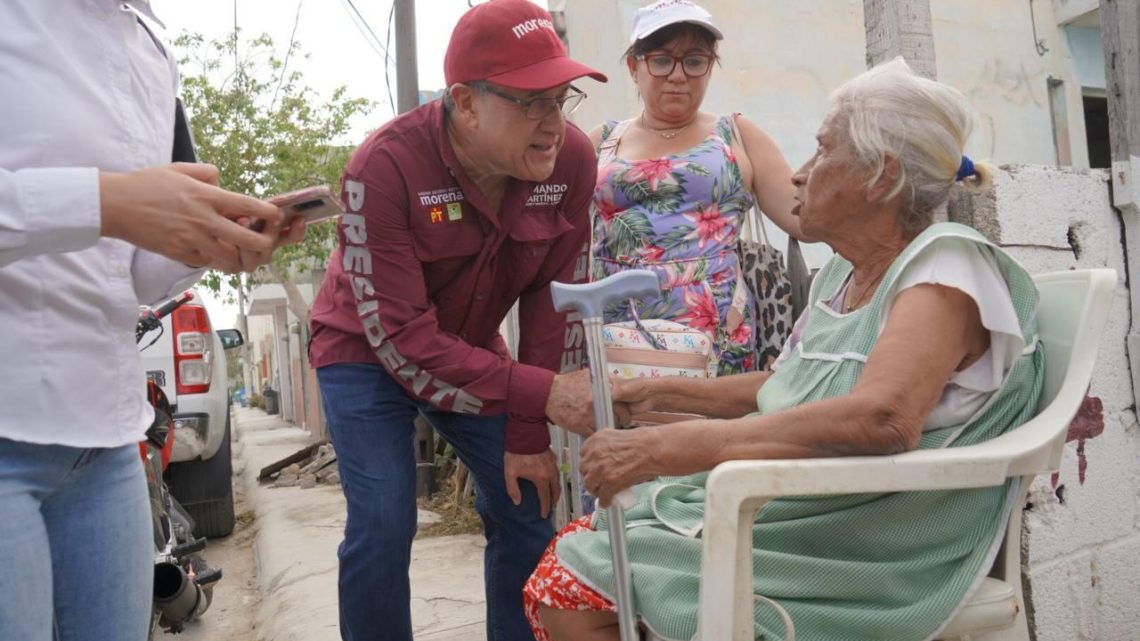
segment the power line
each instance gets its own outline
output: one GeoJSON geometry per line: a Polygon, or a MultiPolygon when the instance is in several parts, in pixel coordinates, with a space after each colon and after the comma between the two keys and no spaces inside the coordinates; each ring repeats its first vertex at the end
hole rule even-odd
{"type": "Polygon", "coordinates": [[[295,38],[299,22],[299,18],[304,0],[298,0],[294,23],[287,48],[278,83],[271,101],[271,107],[276,104],[277,97],[287,73],[289,60],[295,43],[295,38]]]}
{"type": "MultiPolygon", "coordinates": [[[[390,78],[390,72],[391,62],[390,57],[386,57],[385,68],[385,82],[390,103],[394,114],[397,110],[395,103],[393,99],[390,78]]],[[[385,49],[386,55],[389,48],[394,22],[394,16],[396,0],[392,0],[388,20],[388,26],[386,34],[386,45],[385,49]]]]}
{"type": "Polygon", "coordinates": [[[352,4],[350,0],[341,0],[341,5],[349,16],[353,23],[372,49],[379,55],[387,60],[388,56],[387,52],[383,47],[373,31],[363,19],[352,4]]]}
{"type": "Polygon", "coordinates": [[[240,66],[239,61],[238,47],[239,41],[238,12],[238,0],[233,0],[233,20],[234,42],[234,55],[235,73],[239,73],[240,66]]]}
{"type": "Polygon", "coordinates": [[[395,114],[396,106],[392,93],[390,79],[390,67],[392,60],[389,50],[393,22],[394,0],[389,15],[389,19],[386,44],[381,44],[377,35],[356,7],[352,0],[341,0],[341,5],[349,16],[353,23],[372,49],[384,59],[385,73],[385,81],[389,103],[395,114]]]}
{"type": "Polygon", "coordinates": [[[356,7],[353,0],[343,0],[359,20],[360,23],[370,36],[377,46],[380,46],[386,59],[389,57],[387,49],[381,45],[379,38],[356,7]]]}

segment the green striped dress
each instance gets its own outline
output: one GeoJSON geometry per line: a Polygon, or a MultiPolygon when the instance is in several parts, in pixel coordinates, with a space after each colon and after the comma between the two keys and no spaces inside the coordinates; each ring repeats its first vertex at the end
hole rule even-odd
{"type": "MultiPolygon", "coordinates": [[[[806,641],[848,641],[854,639],[924,640],[937,633],[986,574],[996,553],[1017,486],[1013,480],[994,488],[776,499],[761,509],[753,528],[754,592],[776,600],[793,618],[797,638],[806,641]]],[[[805,403],[845,395],[854,386],[878,337],[879,320],[895,294],[893,285],[906,265],[947,238],[970,240],[994,255],[1010,292],[1026,346],[1009,371],[1002,386],[967,423],[924,431],[919,449],[972,445],[995,437],[1031,418],[1041,386],[1043,350],[1036,349],[1037,292],[1027,271],[969,227],[944,222],[927,228],[896,259],[868,305],[845,315],[834,311],[824,303],[842,286],[852,265],[837,255],[817,275],[811,293],[812,310],[800,342],[758,393],[758,413],[769,414],[805,403]]],[[[662,478],[635,488],[639,501],[626,512],[636,611],[649,628],[664,639],[691,639],[696,632],[701,550],[700,528],[703,515],[706,473],[683,477],[662,478]]],[[[584,582],[612,599],[613,579],[604,513],[598,512],[594,523],[596,530],[567,536],[557,546],[558,561],[584,582]]],[[[783,639],[785,630],[775,610],[759,604],[755,609],[756,639],[783,639]]]]}

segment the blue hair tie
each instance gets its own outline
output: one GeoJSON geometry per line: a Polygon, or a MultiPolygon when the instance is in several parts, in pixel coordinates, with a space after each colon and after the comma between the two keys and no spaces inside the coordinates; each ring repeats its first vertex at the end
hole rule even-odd
{"type": "Polygon", "coordinates": [[[956,175],[956,181],[962,181],[977,174],[973,162],[967,156],[963,155],[961,161],[961,163],[956,175]]]}

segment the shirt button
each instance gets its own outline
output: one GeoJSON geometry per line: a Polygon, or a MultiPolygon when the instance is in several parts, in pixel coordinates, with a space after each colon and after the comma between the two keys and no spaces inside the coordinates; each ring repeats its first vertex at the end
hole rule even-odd
{"type": "Polygon", "coordinates": [[[478,301],[482,301],[486,299],[486,295],[483,293],[477,293],[475,296],[475,300],[478,301]]]}

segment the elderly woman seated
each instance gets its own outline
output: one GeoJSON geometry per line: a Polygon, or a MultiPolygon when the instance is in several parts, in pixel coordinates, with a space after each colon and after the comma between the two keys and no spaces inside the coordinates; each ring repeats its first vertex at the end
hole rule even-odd
{"type": "MultiPolygon", "coordinates": [[[[1030,419],[1041,385],[1043,351],[1036,349],[1036,289],[1024,269],[969,227],[931,221],[957,183],[973,189],[987,184],[989,171],[962,156],[972,119],[964,96],[946,85],[915,76],[900,59],[864,73],[835,91],[832,108],[818,131],[817,153],[794,175],[801,228],[832,246],[837,255],[816,275],[809,301],[772,373],[751,373],[713,379],[641,379],[616,383],[613,397],[631,411],[694,412],[708,419],[595,433],[584,444],[582,465],[586,486],[606,506],[618,491],[635,486],[637,501],[626,513],[635,609],[643,626],[662,639],[691,639],[696,632],[701,550],[700,531],[707,471],[728,460],[896,454],[907,450],[964,446],[992,438],[1030,419]]],[[[779,499],[762,508],[754,524],[754,587],[756,634],[768,640],[786,637],[779,610],[789,613],[799,639],[928,639],[941,629],[986,574],[996,553],[1015,488],[1012,482],[999,488],[779,499]]],[[[528,610],[540,639],[618,639],[605,514],[570,524],[551,545],[524,592],[528,610]]]]}

